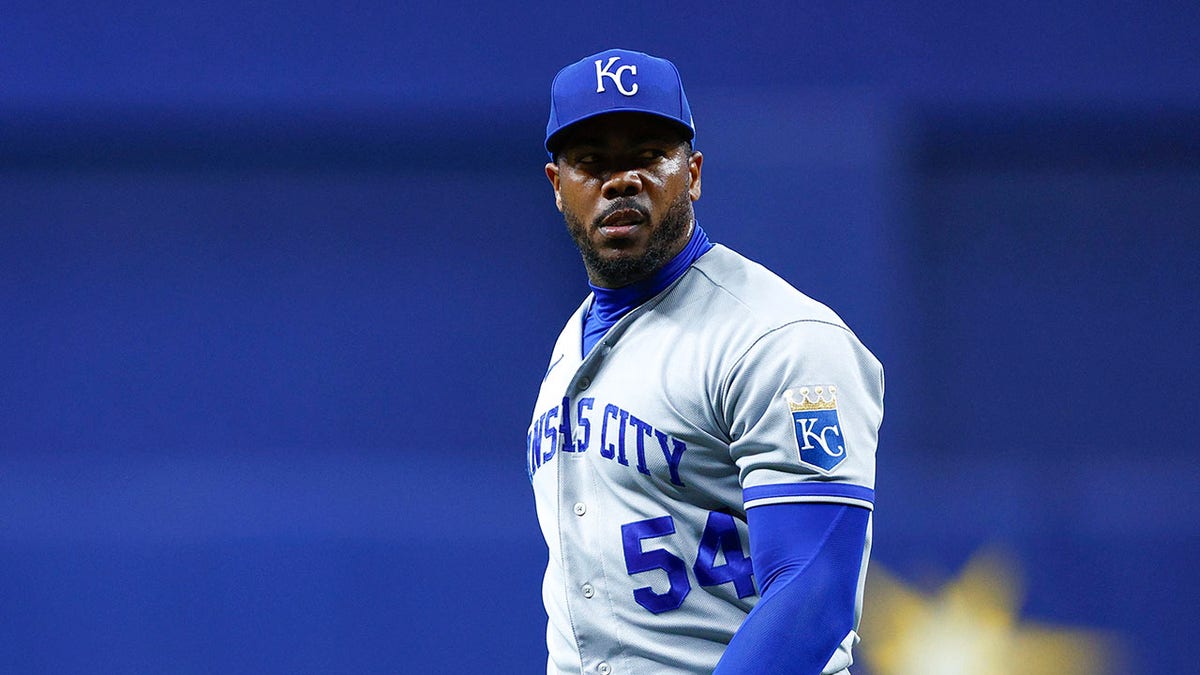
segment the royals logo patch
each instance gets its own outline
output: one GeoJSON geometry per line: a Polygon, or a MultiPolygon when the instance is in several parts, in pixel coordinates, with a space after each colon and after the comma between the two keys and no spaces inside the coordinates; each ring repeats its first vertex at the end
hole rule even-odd
{"type": "Polygon", "coordinates": [[[836,386],[831,385],[803,386],[786,391],[785,395],[793,417],[800,461],[825,473],[830,472],[846,458],[846,447],[838,414],[836,386]]]}

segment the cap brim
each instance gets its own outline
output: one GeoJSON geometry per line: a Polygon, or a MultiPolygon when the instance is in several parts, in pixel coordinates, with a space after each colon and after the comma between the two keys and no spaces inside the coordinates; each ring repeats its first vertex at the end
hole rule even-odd
{"type": "Polygon", "coordinates": [[[683,140],[692,140],[696,134],[692,128],[673,117],[658,112],[629,107],[627,108],[616,108],[602,110],[580,117],[565,125],[560,127],[545,140],[545,149],[553,155],[560,149],[561,144],[568,132],[582,122],[598,117],[615,113],[637,113],[658,118],[670,123],[681,132],[683,140]]]}

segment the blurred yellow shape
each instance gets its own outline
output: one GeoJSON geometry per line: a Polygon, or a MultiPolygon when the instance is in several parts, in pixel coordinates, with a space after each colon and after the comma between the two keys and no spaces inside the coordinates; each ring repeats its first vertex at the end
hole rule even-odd
{"type": "Polygon", "coordinates": [[[1122,672],[1116,639],[1099,631],[1066,628],[1023,622],[1019,619],[1019,603],[1024,594],[1013,563],[997,553],[976,555],[967,565],[960,576],[930,595],[917,591],[874,564],[869,569],[864,612],[859,631],[863,639],[858,651],[872,675],[1097,675],[1122,672]]]}

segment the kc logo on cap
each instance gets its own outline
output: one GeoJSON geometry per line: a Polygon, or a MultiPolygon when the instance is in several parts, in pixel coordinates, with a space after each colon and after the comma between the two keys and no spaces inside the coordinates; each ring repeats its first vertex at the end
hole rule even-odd
{"type": "Polygon", "coordinates": [[[614,71],[608,70],[622,57],[613,55],[602,67],[603,59],[595,60],[597,85],[596,94],[605,92],[603,77],[610,78],[620,93],[626,96],[634,96],[638,90],[638,85],[635,81],[630,89],[626,90],[622,83],[622,74],[627,71],[633,76],[637,75],[637,65],[624,65],[619,67],[614,71]]]}
{"type": "Polygon", "coordinates": [[[596,116],[616,112],[636,112],[657,116],[675,124],[685,140],[694,140],[695,128],[690,108],[677,68],[670,61],[637,51],[610,49],[587,57],[560,70],[552,82],[550,113],[546,131],[545,147],[552,157],[564,136],[563,132],[573,125],[596,116]]]}

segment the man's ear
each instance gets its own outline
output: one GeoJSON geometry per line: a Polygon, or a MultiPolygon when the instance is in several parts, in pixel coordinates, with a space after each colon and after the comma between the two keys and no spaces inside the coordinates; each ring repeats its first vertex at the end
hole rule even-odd
{"type": "Polygon", "coordinates": [[[559,172],[558,165],[552,161],[545,164],[545,171],[554,191],[555,199],[555,203],[558,210],[562,212],[563,208],[561,196],[559,188],[560,187],[559,172]]]}
{"type": "Polygon", "coordinates": [[[690,176],[689,195],[692,202],[697,201],[701,195],[701,171],[704,157],[699,151],[693,152],[689,160],[689,170],[690,176]]]}

